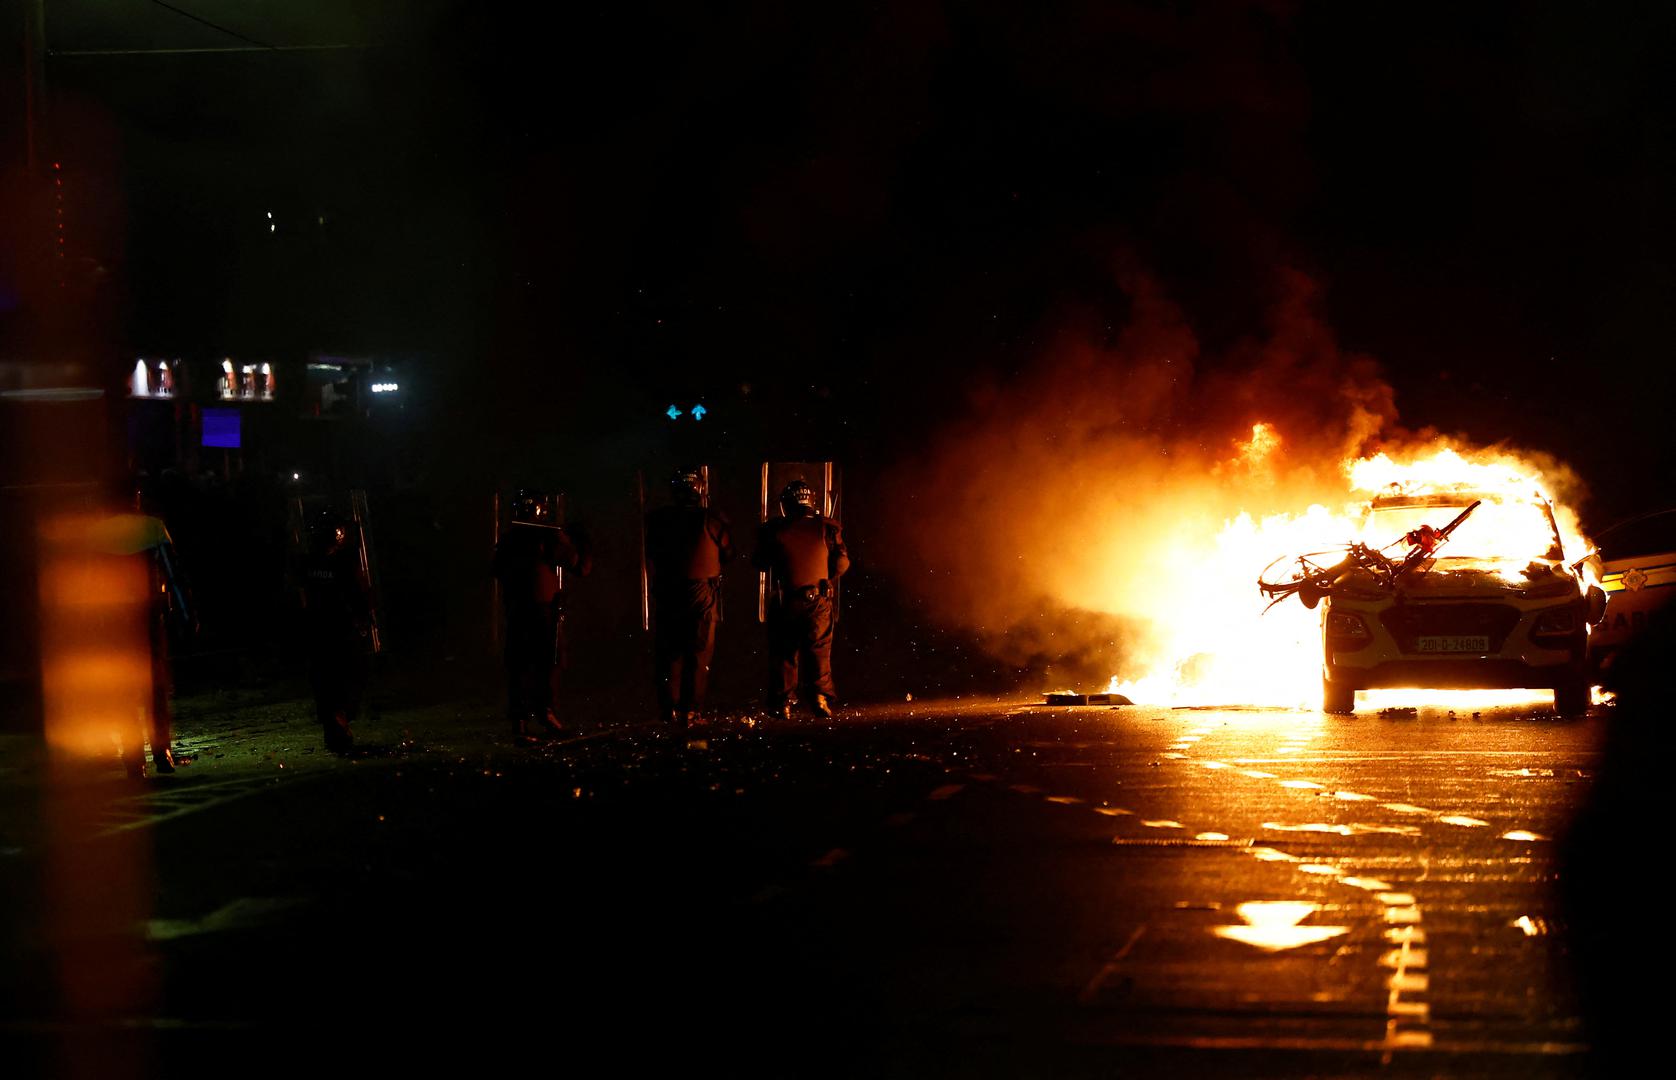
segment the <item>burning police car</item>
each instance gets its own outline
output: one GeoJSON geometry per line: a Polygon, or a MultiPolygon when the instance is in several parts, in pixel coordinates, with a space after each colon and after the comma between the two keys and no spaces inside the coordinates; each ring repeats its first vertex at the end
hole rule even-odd
{"type": "Polygon", "coordinates": [[[1598,574],[1598,558],[1591,553],[1567,553],[1549,503],[1539,497],[1513,497],[1505,492],[1447,491],[1390,493],[1371,500],[1362,519],[1361,536],[1338,563],[1323,567],[1306,555],[1287,579],[1264,578],[1259,586],[1276,601],[1294,593],[1309,607],[1320,605],[1323,649],[1323,711],[1353,713],[1356,691],[1377,688],[1551,688],[1558,713],[1574,716],[1585,712],[1591,699],[1587,655],[1589,629],[1604,613],[1606,594],[1589,580],[1598,574]]]}

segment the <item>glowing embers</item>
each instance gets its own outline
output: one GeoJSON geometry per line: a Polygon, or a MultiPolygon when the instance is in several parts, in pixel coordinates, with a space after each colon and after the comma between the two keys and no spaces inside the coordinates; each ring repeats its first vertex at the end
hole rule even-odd
{"type": "Polygon", "coordinates": [[[1303,920],[1323,909],[1321,904],[1301,901],[1255,901],[1238,904],[1235,912],[1245,921],[1243,925],[1214,927],[1215,936],[1241,942],[1266,951],[1281,951],[1322,942],[1347,933],[1349,928],[1344,926],[1330,926],[1300,925],[1303,920]]]}

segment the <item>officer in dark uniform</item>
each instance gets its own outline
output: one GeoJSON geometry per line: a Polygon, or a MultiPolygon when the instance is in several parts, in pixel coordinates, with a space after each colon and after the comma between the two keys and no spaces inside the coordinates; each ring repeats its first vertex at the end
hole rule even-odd
{"type": "Polygon", "coordinates": [[[579,543],[556,522],[551,500],[545,495],[521,489],[514,498],[512,526],[496,547],[492,570],[500,585],[506,621],[504,652],[507,677],[508,713],[517,736],[527,738],[535,728],[556,735],[564,730],[555,710],[559,682],[564,663],[562,571],[586,575],[591,564],[579,543]]]}
{"type": "Polygon", "coordinates": [[[327,750],[342,755],[354,746],[351,725],[357,717],[366,680],[373,614],[370,584],[363,570],[357,546],[352,540],[352,523],[329,510],[318,515],[309,530],[309,550],[303,568],[303,617],[313,692],[327,750]]]}
{"type": "Polygon", "coordinates": [[[850,566],[839,523],[815,512],[813,491],[807,483],[799,479],[787,485],[779,496],[783,517],[762,524],[752,559],[753,565],[769,575],[770,592],[766,615],[771,666],[768,691],[769,711],[789,720],[791,698],[801,684],[809,693],[804,699],[821,718],[832,718],[832,699],[836,696],[829,662],[833,631],[832,585],[850,566]]]}
{"type": "Polygon", "coordinates": [[[660,718],[684,726],[695,721],[705,699],[719,611],[722,567],[732,556],[729,526],[725,516],[703,505],[700,471],[683,468],[671,478],[672,504],[652,511],[645,519],[646,555],[655,615],[654,656],[660,718]]]}

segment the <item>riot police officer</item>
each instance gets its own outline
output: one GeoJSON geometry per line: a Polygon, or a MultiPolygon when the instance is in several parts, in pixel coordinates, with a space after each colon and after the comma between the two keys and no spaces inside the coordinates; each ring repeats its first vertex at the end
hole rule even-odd
{"type": "Polygon", "coordinates": [[[672,503],[650,512],[645,519],[646,555],[654,612],[654,657],[660,718],[684,726],[696,720],[705,698],[719,612],[722,567],[733,555],[727,518],[703,505],[702,475],[698,469],[680,469],[670,480],[672,503]]]}
{"type": "Polygon", "coordinates": [[[373,615],[371,589],[352,536],[353,523],[327,510],[316,517],[309,528],[309,549],[303,567],[303,617],[312,687],[327,749],[333,753],[346,754],[353,748],[352,725],[358,714],[366,679],[373,615]]]}
{"type": "Polygon", "coordinates": [[[791,697],[801,686],[807,693],[802,699],[821,717],[831,719],[835,693],[830,663],[833,628],[833,586],[850,565],[839,522],[816,513],[812,488],[803,480],[795,480],[782,490],[779,500],[783,516],[762,524],[752,558],[753,565],[768,574],[770,590],[766,615],[770,660],[768,703],[771,712],[788,720],[791,715],[791,697]]]}
{"type": "Polygon", "coordinates": [[[557,523],[549,495],[521,489],[514,498],[512,525],[496,547],[492,572],[500,584],[505,618],[504,656],[507,676],[508,714],[518,738],[527,738],[535,727],[557,735],[565,730],[556,713],[557,693],[564,660],[562,571],[587,574],[590,560],[570,533],[557,523]]]}

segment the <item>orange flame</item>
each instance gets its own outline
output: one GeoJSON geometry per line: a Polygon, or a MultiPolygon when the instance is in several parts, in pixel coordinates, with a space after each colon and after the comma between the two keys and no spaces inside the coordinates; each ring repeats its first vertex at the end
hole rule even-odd
{"type": "MultiPolygon", "coordinates": [[[[1395,456],[1385,453],[1343,462],[1344,501],[1335,507],[1315,503],[1302,512],[1258,517],[1241,511],[1214,533],[1179,529],[1146,582],[1110,579],[1111,590],[1088,605],[1116,613],[1142,613],[1150,624],[1153,648],[1140,658],[1139,670],[1114,675],[1108,690],[1146,704],[1256,704],[1311,707],[1319,705],[1322,653],[1319,613],[1287,600],[1267,612],[1254,584],[1260,572],[1275,559],[1313,552],[1330,552],[1356,539],[1380,548],[1401,537],[1362,535],[1362,509],[1374,494],[1472,492],[1504,497],[1506,503],[1487,502],[1475,514],[1473,542],[1518,563],[1551,554],[1553,532],[1539,506],[1550,502],[1568,564],[1592,552],[1571,507],[1552,501],[1548,493],[1574,485],[1562,466],[1502,450],[1467,450],[1439,442],[1420,450],[1395,456]]],[[[1272,425],[1260,422],[1215,471],[1242,477],[1254,484],[1268,480],[1283,439],[1272,425]]],[[[1532,691],[1475,692],[1470,702],[1539,700],[1544,694],[1532,691]]],[[[1414,698],[1411,692],[1381,691],[1372,704],[1390,704],[1414,698]]],[[[1112,562],[1134,560],[1112,550],[1112,562]]]]}

